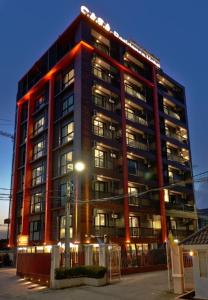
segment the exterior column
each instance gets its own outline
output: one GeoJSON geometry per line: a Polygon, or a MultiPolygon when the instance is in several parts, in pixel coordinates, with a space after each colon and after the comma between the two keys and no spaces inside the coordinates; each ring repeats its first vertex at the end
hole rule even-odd
{"type": "Polygon", "coordinates": [[[30,204],[30,191],[32,176],[32,171],[30,163],[30,161],[32,157],[32,148],[31,137],[33,133],[33,123],[32,119],[33,105],[33,99],[30,97],[28,101],[28,108],[27,129],[26,143],[25,162],[25,168],[24,179],[23,198],[22,219],[22,235],[29,236],[29,224],[30,204]]]}
{"type": "Polygon", "coordinates": [[[123,71],[120,71],[121,87],[121,101],[122,121],[122,146],[123,166],[123,192],[125,196],[124,197],[124,211],[125,231],[125,240],[126,242],[130,242],[130,237],[129,218],[129,206],[128,187],[128,171],[127,152],[126,133],[126,125],[125,106],[125,94],[124,79],[124,75],[123,71]]]}
{"type": "MultiPolygon", "coordinates": [[[[155,135],[156,147],[156,151],[157,167],[157,171],[158,187],[161,188],[164,186],[163,168],[162,153],[161,143],[160,128],[159,108],[158,101],[157,83],[156,76],[156,69],[154,65],[153,67],[153,77],[154,83],[153,94],[153,98],[154,118],[155,135]]],[[[161,236],[162,243],[165,243],[167,239],[167,230],[166,217],[166,213],[164,197],[164,190],[160,188],[159,192],[160,204],[161,223],[162,233],[162,238],[161,236]]]]}
{"type": "Polygon", "coordinates": [[[13,162],[14,162],[12,173],[13,171],[12,190],[12,203],[10,217],[9,236],[9,246],[13,248],[16,244],[15,235],[15,223],[16,211],[17,191],[18,175],[17,173],[19,161],[19,154],[20,134],[20,128],[21,118],[22,106],[18,104],[16,112],[16,132],[15,139],[14,158],[13,162]]]}
{"type": "Polygon", "coordinates": [[[52,201],[52,197],[51,199],[52,193],[52,165],[53,155],[52,150],[53,146],[54,126],[54,77],[53,75],[49,81],[49,89],[48,110],[48,131],[47,152],[47,157],[46,178],[46,187],[45,208],[45,235],[44,242],[46,245],[51,243],[52,239],[52,233],[51,235],[52,227],[52,223],[51,225],[52,219],[51,213],[52,201]]]}

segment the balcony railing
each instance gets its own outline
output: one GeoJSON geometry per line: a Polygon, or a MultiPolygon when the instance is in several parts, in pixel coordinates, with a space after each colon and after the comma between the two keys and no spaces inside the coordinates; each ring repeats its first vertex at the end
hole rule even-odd
{"type": "Polygon", "coordinates": [[[160,236],[161,230],[159,229],[150,228],[138,227],[130,227],[130,233],[131,237],[153,237],[158,238],[160,236]]]}
{"type": "Polygon", "coordinates": [[[126,141],[128,146],[134,148],[145,151],[148,151],[149,149],[148,145],[140,142],[136,140],[131,139],[127,137],[126,141]]]}
{"type": "Polygon", "coordinates": [[[131,112],[130,113],[127,109],[125,112],[126,113],[126,117],[127,119],[136,123],[138,123],[144,126],[148,126],[148,122],[144,119],[131,112]]]}
{"type": "Polygon", "coordinates": [[[123,228],[114,227],[100,226],[94,226],[93,229],[93,234],[97,237],[104,237],[104,235],[108,235],[110,237],[124,237],[125,233],[125,229],[123,228]]]}
{"type": "Polygon", "coordinates": [[[93,95],[93,101],[96,106],[103,108],[108,111],[112,111],[113,112],[120,109],[120,105],[116,102],[118,102],[117,99],[105,97],[105,96],[100,95],[96,94],[98,95],[93,95]]]}
{"type": "MultiPolygon", "coordinates": [[[[158,201],[151,199],[151,194],[149,199],[142,198],[138,196],[131,196],[130,194],[129,199],[129,204],[130,206],[134,206],[142,208],[148,208],[146,207],[150,208],[148,207],[154,208],[158,208],[159,206],[159,201],[158,201]]],[[[148,195],[149,197],[149,194],[148,195]]]]}
{"type": "Polygon", "coordinates": [[[143,94],[142,93],[138,87],[125,83],[125,92],[138,99],[142,100],[146,102],[146,96],[143,94]]]}
{"type": "Polygon", "coordinates": [[[111,131],[107,129],[100,127],[96,125],[93,125],[93,132],[95,135],[109,139],[115,139],[119,138],[119,133],[115,131],[111,131]]]}
{"type": "Polygon", "coordinates": [[[158,83],[158,88],[164,92],[168,95],[174,98],[183,102],[184,100],[183,95],[178,91],[174,89],[171,89],[169,86],[169,88],[166,86],[162,84],[158,83]]]}
{"type": "Polygon", "coordinates": [[[110,48],[107,46],[101,43],[94,42],[94,45],[95,47],[108,55],[110,54],[110,48]]]}
{"type": "Polygon", "coordinates": [[[115,161],[107,159],[100,160],[102,159],[98,158],[95,157],[95,167],[100,168],[110,169],[114,169],[116,166],[115,161]]]}
{"type": "Polygon", "coordinates": [[[141,170],[140,166],[138,166],[138,168],[134,170],[131,170],[129,167],[128,170],[129,175],[132,175],[140,177],[144,177],[145,173],[146,170],[147,172],[147,169],[142,168],[141,170]]]}
{"type": "Polygon", "coordinates": [[[148,76],[147,72],[144,71],[146,70],[133,63],[129,61],[125,60],[124,61],[124,65],[130,69],[134,72],[139,74],[146,78],[148,78],[148,76]]]}
{"type": "Polygon", "coordinates": [[[179,134],[172,132],[168,130],[166,130],[166,135],[171,138],[175,139],[182,143],[187,144],[187,139],[182,136],[179,134]]]}
{"type": "Polygon", "coordinates": [[[189,164],[189,160],[187,160],[180,156],[172,153],[167,153],[167,159],[171,161],[175,161],[176,162],[184,165],[188,165],[189,164]]]}
{"type": "Polygon", "coordinates": [[[170,209],[174,210],[177,210],[187,212],[194,212],[194,205],[186,204],[182,203],[184,201],[181,197],[181,199],[177,201],[177,203],[172,202],[170,201],[171,202],[166,202],[166,208],[172,210],[170,209]],[[180,201],[181,203],[179,203],[180,201]]]}
{"type": "Polygon", "coordinates": [[[100,79],[108,83],[110,83],[115,86],[118,86],[118,79],[116,78],[116,74],[112,72],[97,66],[93,66],[93,72],[94,76],[95,76],[100,79]]]}
{"type": "Polygon", "coordinates": [[[174,118],[180,120],[181,119],[179,115],[180,114],[178,114],[170,109],[169,107],[165,106],[164,107],[164,112],[168,115],[169,115],[174,118]]]}

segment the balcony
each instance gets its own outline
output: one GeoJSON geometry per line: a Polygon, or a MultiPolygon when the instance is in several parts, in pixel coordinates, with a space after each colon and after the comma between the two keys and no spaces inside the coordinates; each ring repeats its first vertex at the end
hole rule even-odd
{"type": "Polygon", "coordinates": [[[106,45],[102,43],[99,41],[100,42],[96,41],[95,40],[94,45],[95,47],[101,51],[108,55],[110,54],[110,48],[106,45]]]}
{"type": "Polygon", "coordinates": [[[103,238],[105,234],[106,235],[111,238],[111,237],[115,237],[119,238],[120,237],[124,237],[125,235],[125,229],[123,228],[114,227],[100,226],[94,226],[93,229],[93,235],[94,233],[95,237],[99,237],[103,238]]]}
{"type": "Polygon", "coordinates": [[[168,136],[170,138],[176,139],[178,141],[184,144],[187,144],[187,138],[183,137],[180,133],[178,133],[168,130],[166,130],[166,136],[168,136]]]}
{"type": "Polygon", "coordinates": [[[108,70],[101,67],[97,64],[93,66],[93,75],[102,80],[105,82],[109,83],[116,87],[120,86],[119,85],[119,82],[117,78],[116,79],[116,74],[113,73],[108,70]]]}
{"type": "Polygon", "coordinates": [[[118,99],[113,98],[101,95],[102,94],[96,94],[94,95],[93,96],[93,102],[96,106],[106,110],[109,111],[114,112],[118,110],[120,110],[120,105],[118,103],[118,99]]]}
{"type": "Polygon", "coordinates": [[[113,160],[108,159],[104,159],[102,160],[96,157],[95,158],[95,167],[98,168],[112,169],[116,168],[116,162],[113,160]]]}
{"type": "Polygon", "coordinates": [[[127,137],[126,140],[128,146],[134,148],[144,151],[149,151],[149,147],[148,145],[136,140],[132,139],[131,139],[127,137]]]}
{"type": "Polygon", "coordinates": [[[177,210],[187,212],[194,212],[194,206],[193,204],[189,204],[183,203],[184,201],[184,199],[180,198],[182,199],[177,199],[179,200],[172,202],[174,201],[167,202],[166,204],[166,208],[170,210],[177,210]]]}
{"type": "Polygon", "coordinates": [[[143,118],[142,118],[134,113],[129,111],[127,108],[125,111],[126,116],[126,120],[127,119],[131,121],[139,124],[144,126],[148,126],[148,124],[147,120],[146,120],[143,118]]]}
{"type": "Polygon", "coordinates": [[[178,120],[181,120],[181,118],[179,114],[173,111],[173,110],[166,106],[164,106],[164,113],[178,120]]]}
{"type": "Polygon", "coordinates": [[[109,129],[102,128],[96,125],[93,125],[93,133],[98,136],[101,137],[103,137],[109,139],[118,139],[119,137],[119,133],[115,131],[107,130],[109,129]]]}
{"type": "Polygon", "coordinates": [[[161,78],[160,74],[159,76],[159,80],[158,85],[157,83],[159,89],[166,94],[171,97],[175,98],[177,100],[181,101],[183,104],[184,100],[184,97],[182,89],[179,87],[178,87],[166,79],[165,78],[161,78]]]}
{"type": "Polygon", "coordinates": [[[180,164],[188,166],[189,164],[189,160],[183,158],[183,157],[173,153],[167,153],[167,158],[168,160],[176,162],[180,164]]]}
{"type": "Polygon", "coordinates": [[[159,238],[161,230],[159,229],[150,228],[138,227],[130,227],[130,233],[131,237],[140,237],[145,238],[143,237],[150,238],[159,238]]]}
{"type": "Polygon", "coordinates": [[[144,198],[134,195],[136,196],[131,196],[130,194],[129,199],[129,206],[133,206],[141,208],[159,208],[159,201],[153,200],[149,194],[148,192],[148,198],[144,198]]]}
{"type": "Polygon", "coordinates": [[[130,84],[125,82],[124,84],[125,86],[125,92],[130,95],[145,102],[146,102],[146,96],[144,95],[142,90],[137,86],[132,84],[130,86],[130,84]]]}

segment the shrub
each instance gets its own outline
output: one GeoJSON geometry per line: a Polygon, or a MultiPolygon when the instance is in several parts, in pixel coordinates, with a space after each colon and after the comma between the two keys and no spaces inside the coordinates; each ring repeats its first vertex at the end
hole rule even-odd
{"type": "Polygon", "coordinates": [[[60,279],[73,278],[80,277],[99,278],[103,278],[107,270],[105,267],[97,266],[78,266],[69,269],[59,268],[55,270],[55,279],[60,280],[60,279]]]}

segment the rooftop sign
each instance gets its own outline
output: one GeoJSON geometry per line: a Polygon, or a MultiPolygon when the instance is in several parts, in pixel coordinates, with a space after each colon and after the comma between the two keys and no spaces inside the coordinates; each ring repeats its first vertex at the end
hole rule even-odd
{"type": "Polygon", "coordinates": [[[120,36],[118,32],[114,31],[112,31],[110,25],[101,18],[96,16],[94,12],[92,12],[85,6],[81,6],[81,13],[85,15],[100,26],[108,32],[112,34],[134,50],[151,62],[159,68],[160,68],[160,61],[154,56],[148,52],[146,50],[136,43],[123,38],[124,37],[120,36]]]}

